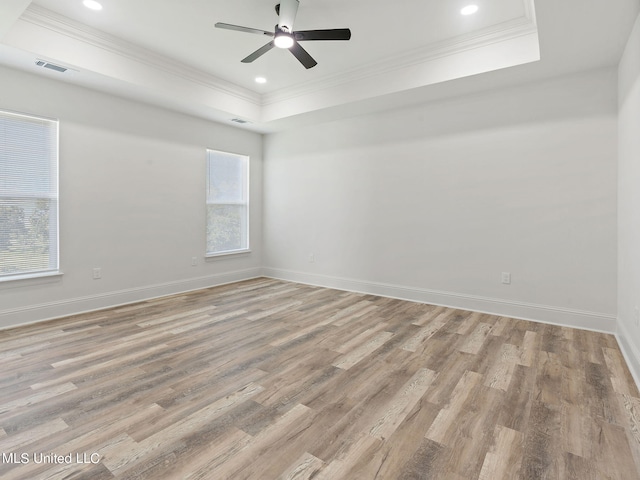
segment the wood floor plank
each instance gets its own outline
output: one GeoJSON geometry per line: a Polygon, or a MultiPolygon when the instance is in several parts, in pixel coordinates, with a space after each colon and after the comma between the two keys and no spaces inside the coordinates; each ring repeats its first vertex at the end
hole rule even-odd
{"type": "Polygon", "coordinates": [[[620,395],[619,398],[622,409],[626,416],[627,422],[625,431],[629,441],[637,470],[640,472],[640,398],[633,397],[626,395],[620,395]]]}
{"type": "Polygon", "coordinates": [[[504,391],[506,391],[511,381],[515,369],[516,363],[520,357],[520,350],[516,346],[508,344],[503,344],[500,349],[499,359],[494,364],[486,376],[485,383],[486,386],[504,391]]]}
{"type": "Polygon", "coordinates": [[[316,474],[323,468],[324,464],[321,460],[306,452],[302,456],[295,461],[288,469],[279,476],[277,480],[308,480],[316,477],[316,474]]]}
{"type": "MultiPolygon", "coordinates": [[[[478,328],[478,323],[483,314],[475,312],[469,315],[465,315],[461,317],[457,327],[456,332],[457,333],[464,336],[468,335],[474,327],[478,328]]],[[[485,330],[485,327],[481,327],[480,330],[485,330]]]]}
{"type": "Polygon", "coordinates": [[[450,314],[451,310],[445,307],[441,306],[432,306],[430,305],[410,323],[414,325],[419,326],[423,326],[437,318],[441,313],[450,314]]]}
{"type": "MultiPolygon", "coordinates": [[[[309,425],[303,422],[305,416],[309,417],[311,412],[308,407],[298,404],[279,418],[273,423],[256,435],[247,443],[246,447],[221,465],[216,474],[223,478],[260,478],[261,474],[268,478],[275,478],[282,473],[297,455],[288,462],[282,451],[278,452],[277,448],[284,442],[293,441],[297,432],[309,425]],[[259,456],[263,456],[264,463],[260,464],[252,461],[259,456]],[[273,473],[274,466],[278,474],[273,473]],[[268,470],[272,470],[270,475],[268,470]]],[[[297,444],[296,448],[301,450],[301,445],[297,444]]]]}
{"type": "Polygon", "coordinates": [[[561,470],[559,478],[569,480],[610,480],[611,477],[602,472],[592,460],[579,456],[573,454],[569,452],[565,452],[563,456],[561,470]]]}
{"type": "Polygon", "coordinates": [[[522,454],[523,438],[522,433],[497,424],[495,431],[495,441],[490,450],[486,455],[479,476],[479,480],[486,480],[509,479],[517,478],[519,474],[522,454]]]}
{"type": "MultiPolygon", "coordinates": [[[[170,462],[168,466],[161,475],[167,478],[172,478],[188,480],[208,480],[213,472],[217,471],[228,459],[240,453],[250,442],[252,438],[249,434],[237,429],[232,429],[218,437],[214,445],[210,448],[204,449],[190,456],[187,461],[177,462],[170,462]]],[[[154,478],[149,475],[142,475],[143,477],[154,478]]]]}
{"type": "Polygon", "coordinates": [[[562,414],[562,447],[564,451],[583,458],[591,458],[591,437],[598,434],[595,422],[588,417],[584,415],[581,409],[573,405],[563,405],[562,414]]]}
{"type": "Polygon", "coordinates": [[[640,397],[638,390],[633,383],[630,382],[630,378],[627,378],[628,373],[628,369],[625,367],[623,358],[619,350],[611,348],[602,348],[607,368],[609,369],[611,381],[614,391],[619,394],[640,397]]]}
{"type": "Polygon", "coordinates": [[[416,352],[420,346],[426,342],[448,322],[448,315],[444,313],[437,316],[424,327],[402,345],[402,349],[413,352],[416,352]]]}
{"type": "Polygon", "coordinates": [[[532,366],[535,360],[536,350],[536,344],[538,336],[535,332],[531,331],[527,331],[524,335],[524,340],[520,352],[520,357],[518,361],[518,364],[528,367],[532,366]]]}
{"type": "Polygon", "coordinates": [[[181,438],[193,430],[197,430],[202,425],[221,415],[262,391],[262,387],[255,384],[249,384],[240,390],[211,404],[172,424],[165,429],[138,442],[131,440],[120,445],[117,450],[113,448],[103,450],[104,462],[111,472],[117,474],[145,456],[151,451],[161,448],[168,442],[172,442],[174,438],[181,438]]]}
{"type": "Polygon", "coordinates": [[[356,303],[337,312],[330,317],[331,321],[338,326],[341,326],[369,312],[377,310],[379,308],[369,300],[361,300],[356,303]]]}
{"type": "Polygon", "coordinates": [[[334,347],[334,351],[344,354],[346,354],[351,351],[358,346],[366,343],[382,330],[385,330],[389,325],[384,322],[376,322],[373,327],[369,328],[350,339],[334,347]]]}
{"type": "Polygon", "coordinates": [[[588,410],[588,414],[595,419],[602,419],[609,423],[616,423],[621,421],[622,417],[618,398],[614,391],[611,382],[610,373],[604,365],[604,359],[602,364],[588,363],[585,366],[584,401],[583,407],[588,410]]]}
{"type": "Polygon", "coordinates": [[[425,478],[441,480],[640,479],[640,397],[614,336],[486,314],[262,278],[240,282],[0,331],[0,478],[20,480],[189,479],[271,480],[275,479],[386,480],[425,478]],[[97,462],[34,462],[33,454],[97,454],[97,462]],[[28,454],[30,462],[20,463],[21,453],[28,454]]]}
{"type": "Polygon", "coordinates": [[[394,335],[390,332],[380,332],[370,339],[368,339],[350,352],[337,359],[333,364],[335,367],[347,370],[359,362],[379,348],[394,335]]]}
{"type": "Polygon", "coordinates": [[[591,457],[599,468],[603,472],[615,480],[624,480],[636,477],[638,476],[638,471],[634,461],[631,446],[628,441],[623,428],[600,420],[596,421],[598,428],[598,435],[595,440],[591,453],[591,457]],[[606,461],[613,456],[619,456],[618,462],[610,462],[606,461]]]}
{"type": "Polygon", "coordinates": [[[492,327],[490,324],[482,323],[478,323],[474,330],[470,333],[466,340],[459,348],[459,350],[466,353],[475,354],[479,352],[483,345],[492,327]]]}
{"type": "Polygon", "coordinates": [[[427,432],[425,437],[437,442],[448,445],[455,426],[456,419],[461,413],[466,404],[472,399],[475,392],[475,386],[482,384],[483,376],[474,372],[466,371],[454,389],[451,395],[451,401],[446,407],[442,409],[433,423],[427,432]]]}
{"type": "Polygon", "coordinates": [[[351,479],[356,475],[353,471],[360,460],[370,458],[376,450],[380,448],[382,441],[379,439],[363,433],[353,441],[349,443],[347,448],[337,454],[335,459],[328,463],[314,478],[314,480],[332,480],[351,479]]]}
{"type": "Polygon", "coordinates": [[[360,462],[357,471],[353,472],[353,480],[359,480],[396,478],[398,474],[413,457],[423,441],[424,434],[439,412],[439,408],[422,397],[408,414],[404,421],[400,423],[392,435],[377,449],[367,458],[360,462]]]}
{"type": "Polygon", "coordinates": [[[69,428],[68,424],[59,418],[55,418],[46,423],[44,423],[33,428],[15,435],[5,435],[2,439],[2,452],[8,453],[13,451],[20,450],[23,454],[23,448],[50,435],[60,432],[69,428]]]}
{"type": "Polygon", "coordinates": [[[509,328],[510,320],[508,317],[497,317],[493,326],[491,330],[490,334],[496,336],[503,336],[508,329],[509,328]]]}
{"type": "Polygon", "coordinates": [[[537,393],[536,397],[542,402],[548,404],[559,405],[562,403],[563,371],[562,365],[559,356],[556,354],[545,350],[541,352],[538,364],[538,370],[541,374],[538,376],[537,393]]]}
{"type": "Polygon", "coordinates": [[[396,429],[399,424],[405,419],[409,412],[425,393],[433,381],[437,373],[425,368],[420,370],[415,374],[408,381],[391,401],[389,407],[370,429],[369,434],[374,437],[383,440],[391,435],[396,429]]]}

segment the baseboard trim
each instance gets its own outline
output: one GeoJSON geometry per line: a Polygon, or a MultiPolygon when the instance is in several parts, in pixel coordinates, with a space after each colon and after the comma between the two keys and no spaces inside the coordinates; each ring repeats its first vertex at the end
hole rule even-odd
{"type": "Polygon", "coordinates": [[[260,267],[250,269],[238,270],[224,273],[168,282],[80,297],[32,305],[6,310],[0,310],[0,330],[41,322],[61,317],[94,311],[128,304],[151,299],[246,280],[263,276],[260,267]]]}
{"type": "Polygon", "coordinates": [[[628,367],[639,389],[640,389],[640,352],[628,339],[632,337],[624,324],[618,319],[618,329],[615,336],[621,351],[626,361],[628,367]]]}
{"type": "Polygon", "coordinates": [[[607,314],[570,309],[559,307],[521,302],[442,291],[373,282],[307,273],[283,269],[264,267],[262,271],[264,276],[277,279],[355,292],[364,293],[449,307],[539,322],[612,334],[616,334],[616,316],[607,314]]]}

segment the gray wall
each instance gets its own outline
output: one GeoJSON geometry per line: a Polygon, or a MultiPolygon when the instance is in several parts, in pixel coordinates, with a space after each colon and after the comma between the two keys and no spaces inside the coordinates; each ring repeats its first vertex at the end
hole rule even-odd
{"type": "Polygon", "coordinates": [[[381,294],[614,332],[616,312],[616,181],[617,132],[616,71],[606,70],[508,89],[287,131],[265,137],[264,190],[265,273],[276,277],[381,294]],[[511,272],[512,284],[501,284],[501,272],[511,272]]]}
{"type": "Polygon", "coordinates": [[[186,116],[2,67],[0,71],[0,108],[56,118],[60,120],[60,248],[62,276],[48,279],[0,282],[0,327],[33,321],[211,285],[259,275],[261,262],[262,135],[186,116]],[[249,155],[251,159],[251,210],[252,252],[248,254],[205,260],[205,173],[206,147],[249,155]],[[102,268],[102,280],[92,280],[93,267],[102,268]],[[197,257],[197,266],[191,266],[192,257],[197,257]]]}
{"type": "Polygon", "coordinates": [[[619,238],[618,251],[618,301],[619,335],[628,353],[627,357],[636,373],[636,379],[640,384],[640,204],[640,16],[638,16],[619,68],[619,133],[618,234],[619,238]]]}

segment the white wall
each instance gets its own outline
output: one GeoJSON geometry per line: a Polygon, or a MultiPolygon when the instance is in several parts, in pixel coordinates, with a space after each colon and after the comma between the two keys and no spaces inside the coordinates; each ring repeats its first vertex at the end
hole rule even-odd
{"type": "Polygon", "coordinates": [[[60,247],[62,276],[48,279],[0,282],[0,328],[67,314],[211,285],[259,275],[262,261],[262,208],[262,135],[190,117],[2,67],[0,71],[0,108],[60,119],[60,247]],[[251,156],[251,253],[205,261],[205,152],[207,147],[251,156]],[[102,280],[92,280],[93,267],[102,268],[102,280]],[[191,266],[191,257],[197,257],[197,267],[191,266]]]}
{"type": "Polygon", "coordinates": [[[616,172],[617,138],[616,71],[608,70],[451,100],[271,134],[265,138],[264,211],[265,273],[276,277],[608,331],[615,331],[616,297],[616,172]],[[501,272],[511,272],[512,285],[501,285],[501,272]]]}
{"type": "Polygon", "coordinates": [[[638,314],[635,310],[640,307],[640,16],[638,16],[619,67],[619,163],[618,200],[618,300],[619,338],[626,353],[629,365],[635,373],[636,379],[640,384],[640,330],[638,314]]]}

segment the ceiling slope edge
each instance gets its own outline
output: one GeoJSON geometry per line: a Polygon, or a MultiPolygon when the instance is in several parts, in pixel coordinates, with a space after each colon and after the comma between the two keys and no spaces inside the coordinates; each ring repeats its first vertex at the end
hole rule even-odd
{"type": "Polygon", "coordinates": [[[420,62],[406,61],[393,68],[382,69],[381,65],[378,69],[353,72],[350,82],[336,79],[334,85],[321,87],[317,85],[315,91],[290,92],[263,104],[261,121],[265,124],[317,111],[387,96],[400,92],[424,88],[440,83],[538,61],[540,60],[540,53],[537,29],[530,23],[511,28],[502,35],[492,35],[490,40],[485,39],[456,46],[452,45],[433,51],[420,62]]]}
{"type": "Polygon", "coordinates": [[[92,28],[39,6],[31,5],[20,19],[35,25],[42,27],[73,39],[96,47],[114,54],[122,56],[157,69],[203,85],[209,88],[258,104],[260,103],[260,97],[257,93],[203,72],[197,69],[152,51],[126,41],[97,29],[92,28]]]}
{"type": "Polygon", "coordinates": [[[477,31],[433,44],[426,48],[413,49],[400,56],[385,59],[329,77],[320,78],[315,81],[307,81],[303,85],[283,89],[262,95],[262,105],[270,105],[283,101],[293,99],[325,89],[347,84],[381,74],[395,72],[405,68],[428,63],[440,58],[456,55],[467,51],[484,47],[518,38],[522,36],[537,35],[537,27],[529,18],[522,17],[477,31]]]}
{"type": "Polygon", "coordinates": [[[82,24],[38,6],[31,5],[1,40],[5,46],[33,54],[33,65],[37,59],[58,63],[75,71],[73,77],[60,79],[100,90],[107,89],[123,96],[219,121],[227,121],[238,115],[254,121],[260,118],[261,99],[259,94],[208,74],[176,61],[82,24]]]}

